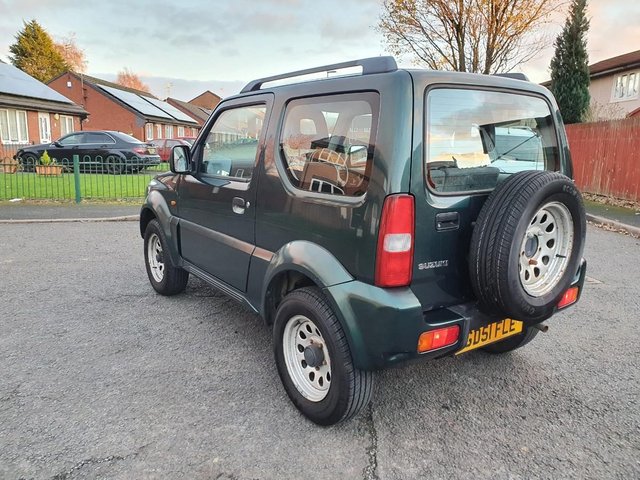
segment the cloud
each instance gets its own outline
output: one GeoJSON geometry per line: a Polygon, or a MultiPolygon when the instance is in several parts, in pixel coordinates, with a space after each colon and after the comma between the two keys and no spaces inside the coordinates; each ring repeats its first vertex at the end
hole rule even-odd
{"type": "MultiPolygon", "coordinates": [[[[5,58],[23,19],[36,18],[53,36],[63,36],[75,31],[78,46],[85,50],[90,71],[116,72],[126,66],[139,73],[146,73],[153,77],[181,77],[204,81],[210,78],[246,81],[269,74],[383,54],[382,35],[374,29],[380,13],[380,0],[236,0],[229,2],[150,0],[87,0],[80,2],[73,0],[0,0],[0,58],[5,58]]],[[[640,36],[640,3],[626,0],[590,0],[591,29],[589,35],[589,53],[592,62],[637,49],[640,36]]],[[[541,48],[537,46],[541,53],[521,69],[539,81],[549,79],[548,68],[554,47],[541,48]]],[[[552,17],[552,23],[544,29],[554,40],[565,21],[567,4],[552,17]]]]}
{"type": "MultiPolygon", "coordinates": [[[[246,82],[238,81],[200,80],[189,80],[181,78],[177,78],[148,75],[140,75],[141,81],[149,86],[152,94],[159,98],[163,99],[169,96],[185,101],[191,100],[193,98],[208,90],[224,98],[238,93],[244,86],[246,82]]],[[[116,75],[109,73],[91,73],[91,75],[104,80],[111,81],[116,81],[116,75]]]]}

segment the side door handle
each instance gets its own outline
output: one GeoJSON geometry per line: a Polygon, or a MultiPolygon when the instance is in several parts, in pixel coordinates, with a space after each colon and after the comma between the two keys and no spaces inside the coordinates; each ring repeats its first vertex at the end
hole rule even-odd
{"type": "Polygon", "coordinates": [[[234,197],[232,200],[232,209],[234,213],[239,214],[244,214],[246,209],[250,206],[250,202],[244,200],[243,198],[239,197],[234,197]]]}
{"type": "Polygon", "coordinates": [[[436,231],[440,231],[455,230],[459,228],[459,212],[445,212],[437,214],[435,218],[436,222],[436,231]]]}

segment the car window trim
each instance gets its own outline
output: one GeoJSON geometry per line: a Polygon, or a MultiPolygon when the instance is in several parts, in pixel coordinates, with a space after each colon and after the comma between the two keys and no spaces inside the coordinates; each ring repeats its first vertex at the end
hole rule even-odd
{"type": "Polygon", "coordinates": [[[282,184],[289,195],[308,201],[329,205],[336,205],[354,207],[360,206],[364,204],[368,195],[368,188],[363,195],[357,196],[338,195],[304,190],[293,185],[286,171],[284,155],[283,149],[280,142],[286,118],[287,109],[290,103],[296,100],[315,98],[323,98],[336,97],[344,95],[363,94],[371,93],[376,94],[378,99],[377,110],[377,116],[375,124],[374,153],[371,160],[370,171],[373,171],[373,166],[376,148],[375,148],[380,121],[381,95],[380,91],[373,89],[360,89],[352,91],[346,91],[319,93],[297,96],[288,98],[283,106],[275,134],[275,146],[274,161],[282,184]]]}
{"type": "Polygon", "coordinates": [[[203,151],[203,146],[216,122],[224,112],[245,107],[260,106],[265,105],[265,118],[258,142],[254,164],[254,172],[264,155],[265,141],[273,106],[273,102],[274,94],[261,92],[260,94],[251,96],[233,99],[220,103],[208,120],[202,128],[198,137],[191,148],[193,154],[192,161],[195,171],[191,174],[196,178],[205,178],[209,182],[214,179],[229,181],[222,186],[230,188],[243,189],[243,185],[249,186],[253,180],[258,175],[252,174],[251,178],[247,178],[217,175],[199,171],[199,167],[202,161],[203,151]]]}

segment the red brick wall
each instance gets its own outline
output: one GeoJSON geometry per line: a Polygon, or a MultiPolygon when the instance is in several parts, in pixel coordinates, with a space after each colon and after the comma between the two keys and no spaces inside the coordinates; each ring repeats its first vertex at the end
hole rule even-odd
{"type": "MultiPolygon", "coordinates": [[[[28,139],[29,144],[37,144],[41,143],[40,140],[39,123],[38,119],[39,111],[27,110],[27,117],[28,139]]],[[[60,114],[40,111],[43,113],[48,113],[49,115],[52,141],[57,140],[61,135],[61,129],[60,114]],[[55,119],[56,115],[58,115],[58,119],[55,119]]],[[[0,143],[0,164],[4,160],[12,157],[22,145],[16,145],[12,144],[8,145],[4,145],[0,143]]],[[[74,130],[80,130],[80,117],[67,114],[63,114],[73,118],[74,126],[74,130]]]]}
{"type": "Polygon", "coordinates": [[[88,119],[83,122],[82,130],[115,130],[130,134],[141,140],[145,140],[144,122],[133,113],[86,83],[83,85],[80,79],[70,74],[66,74],[48,84],[52,88],[76,103],[83,106],[89,113],[88,119]],[[67,82],[71,82],[71,87],[67,87],[67,82]]]}
{"type": "Polygon", "coordinates": [[[574,169],[574,177],[578,186],[585,191],[640,202],[640,118],[634,117],[615,121],[567,125],[566,127],[574,169]]]}

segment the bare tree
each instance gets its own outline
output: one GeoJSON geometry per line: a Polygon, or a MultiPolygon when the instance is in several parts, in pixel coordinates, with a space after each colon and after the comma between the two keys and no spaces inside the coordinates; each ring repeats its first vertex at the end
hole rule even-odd
{"type": "Polygon", "coordinates": [[[432,69],[463,71],[488,74],[508,71],[532,58],[551,41],[540,33],[539,27],[548,21],[550,15],[559,5],[561,0],[385,0],[378,28],[384,35],[388,48],[393,54],[400,55],[410,52],[417,61],[432,69]]]}
{"type": "Polygon", "coordinates": [[[144,83],[140,79],[138,75],[132,72],[132,71],[125,67],[122,71],[119,71],[117,76],[116,83],[123,86],[150,93],[150,88],[144,83]]]}
{"type": "Polygon", "coordinates": [[[56,49],[62,57],[69,68],[73,71],[79,73],[85,73],[87,66],[87,61],[83,50],[78,47],[75,40],[75,34],[72,33],[68,36],[62,38],[60,42],[53,42],[56,49]]]}

